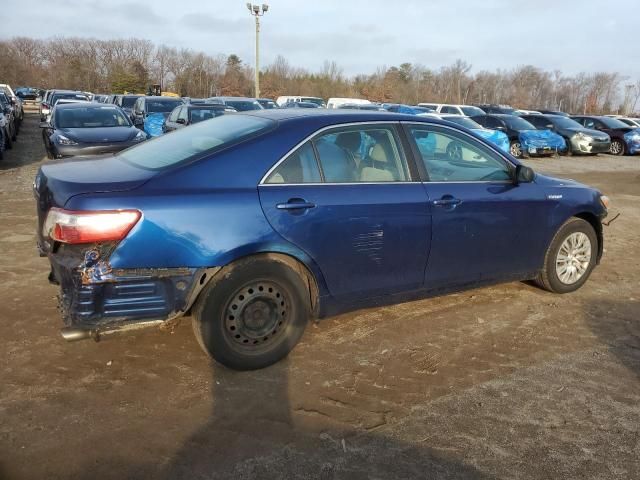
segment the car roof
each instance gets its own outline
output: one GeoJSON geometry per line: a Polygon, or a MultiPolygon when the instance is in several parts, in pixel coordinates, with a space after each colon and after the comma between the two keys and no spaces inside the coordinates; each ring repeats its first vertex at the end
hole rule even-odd
{"type": "Polygon", "coordinates": [[[224,96],[219,96],[215,97],[210,97],[207,99],[215,99],[225,101],[256,101],[257,99],[249,97],[244,97],[224,96]]]}
{"type": "Polygon", "coordinates": [[[239,115],[249,115],[262,118],[266,118],[278,121],[316,120],[319,127],[348,123],[373,122],[396,122],[403,121],[407,122],[434,123],[444,124],[448,123],[432,118],[408,114],[394,113],[388,111],[344,109],[265,109],[239,113],[239,115]]]}
{"type": "Polygon", "coordinates": [[[58,110],[64,109],[85,108],[120,108],[114,104],[106,104],[94,102],[82,101],[77,102],[71,102],[57,103],[54,107],[58,110]]]}

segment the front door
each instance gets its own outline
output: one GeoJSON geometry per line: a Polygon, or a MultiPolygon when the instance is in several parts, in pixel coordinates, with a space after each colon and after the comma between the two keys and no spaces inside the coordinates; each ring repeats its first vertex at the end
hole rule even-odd
{"type": "Polygon", "coordinates": [[[321,133],[291,154],[266,176],[259,189],[263,210],[271,225],[282,237],[306,252],[320,268],[332,296],[346,301],[416,289],[422,286],[429,249],[431,231],[429,207],[424,189],[415,172],[411,172],[398,138],[396,125],[369,123],[333,129],[321,133]]]}
{"type": "Polygon", "coordinates": [[[432,216],[432,232],[431,252],[425,276],[425,285],[430,289],[523,275],[536,271],[542,266],[545,249],[545,227],[553,204],[533,182],[516,185],[512,182],[514,166],[498,153],[471,136],[448,127],[420,124],[407,124],[406,130],[422,163],[426,180],[424,184],[430,200],[432,216]],[[456,148],[448,150],[457,152],[455,157],[447,154],[447,145],[456,141],[456,148]]]}

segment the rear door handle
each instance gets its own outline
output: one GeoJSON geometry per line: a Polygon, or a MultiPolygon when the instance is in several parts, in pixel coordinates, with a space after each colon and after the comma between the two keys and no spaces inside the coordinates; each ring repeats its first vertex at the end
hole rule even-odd
{"type": "Polygon", "coordinates": [[[315,208],[316,206],[314,203],[308,202],[306,200],[298,198],[293,198],[284,203],[280,203],[276,205],[276,208],[280,210],[298,210],[315,208]]]}
{"type": "Polygon", "coordinates": [[[463,202],[462,201],[462,200],[452,197],[448,196],[446,196],[440,199],[436,200],[435,199],[432,203],[436,206],[455,206],[463,202]]]}

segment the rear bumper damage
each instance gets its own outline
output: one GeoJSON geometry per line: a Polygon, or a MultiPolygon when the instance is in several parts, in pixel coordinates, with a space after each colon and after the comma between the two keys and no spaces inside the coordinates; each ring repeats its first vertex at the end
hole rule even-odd
{"type": "Polygon", "coordinates": [[[58,302],[65,326],[61,333],[65,339],[71,341],[92,338],[98,341],[102,336],[154,326],[171,327],[188,312],[200,292],[220,268],[153,268],[113,269],[107,259],[114,246],[107,245],[94,246],[89,248],[85,245],[61,245],[56,253],[48,255],[52,269],[49,279],[60,286],[58,302]]]}

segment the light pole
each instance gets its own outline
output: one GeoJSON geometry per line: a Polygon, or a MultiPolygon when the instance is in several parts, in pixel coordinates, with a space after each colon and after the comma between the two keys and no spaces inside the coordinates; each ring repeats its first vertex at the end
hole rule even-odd
{"type": "Polygon", "coordinates": [[[248,3],[246,5],[251,14],[255,17],[256,38],[255,53],[255,97],[260,98],[259,73],[259,46],[260,18],[262,16],[268,11],[269,6],[265,4],[260,5],[248,3]]]}

